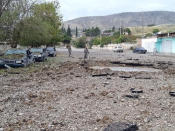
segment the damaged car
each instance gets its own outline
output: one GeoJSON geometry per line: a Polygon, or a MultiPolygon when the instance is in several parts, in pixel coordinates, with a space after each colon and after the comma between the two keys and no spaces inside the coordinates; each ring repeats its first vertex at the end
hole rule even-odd
{"type": "Polygon", "coordinates": [[[47,60],[48,54],[49,53],[47,53],[45,48],[32,48],[31,51],[34,57],[35,62],[43,62],[47,60]]]}
{"type": "Polygon", "coordinates": [[[46,49],[46,53],[47,52],[49,57],[56,57],[56,48],[54,47],[47,47],[46,49]]]}
{"type": "Polygon", "coordinates": [[[146,54],[147,52],[148,51],[144,48],[142,47],[138,47],[134,49],[133,52],[134,53],[142,54],[146,54]]]}
{"type": "Polygon", "coordinates": [[[22,49],[9,49],[11,50],[7,50],[4,55],[0,57],[0,66],[1,68],[5,68],[12,67],[12,68],[25,67],[28,65],[32,64],[34,61],[33,55],[32,54],[29,58],[26,54],[26,50],[22,49]]]}

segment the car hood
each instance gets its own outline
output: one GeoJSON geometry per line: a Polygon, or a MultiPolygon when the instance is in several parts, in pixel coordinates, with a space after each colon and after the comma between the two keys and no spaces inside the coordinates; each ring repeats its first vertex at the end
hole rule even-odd
{"type": "Polygon", "coordinates": [[[52,52],[52,54],[56,51],[49,51],[47,52],[51,54],[52,52]]]}
{"type": "Polygon", "coordinates": [[[6,55],[0,56],[0,59],[4,59],[13,60],[19,60],[24,58],[26,56],[23,54],[14,54],[10,55],[6,55]]]}

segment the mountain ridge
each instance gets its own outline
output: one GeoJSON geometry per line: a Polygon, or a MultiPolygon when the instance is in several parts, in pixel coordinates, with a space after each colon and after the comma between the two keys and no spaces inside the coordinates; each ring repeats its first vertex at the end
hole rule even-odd
{"type": "Polygon", "coordinates": [[[65,27],[69,26],[70,24],[71,28],[75,28],[77,27],[81,29],[86,28],[96,27],[100,27],[102,29],[109,29],[113,27],[114,26],[117,28],[121,27],[119,26],[128,27],[142,26],[153,25],[171,24],[175,24],[175,12],[173,11],[149,11],[145,12],[126,12],[114,14],[102,16],[92,16],[82,17],[67,21],[64,22],[65,27]]]}

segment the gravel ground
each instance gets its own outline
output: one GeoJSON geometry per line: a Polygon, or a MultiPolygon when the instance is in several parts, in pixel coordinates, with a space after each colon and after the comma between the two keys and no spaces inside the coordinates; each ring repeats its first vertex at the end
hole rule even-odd
{"type": "Polygon", "coordinates": [[[58,55],[56,58],[52,58],[52,62],[48,62],[35,66],[34,70],[29,72],[22,71],[18,72],[20,69],[13,71],[4,71],[0,76],[0,130],[9,131],[17,130],[26,131],[34,131],[38,130],[45,131],[52,131],[56,130],[61,131],[103,131],[109,124],[117,122],[126,122],[137,124],[140,131],[174,131],[175,127],[175,98],[169,95],[169,91],[175,91],[175,61],[173,55],[158,55],[148,54],[144,55],[134,54],[129,51],[119,54],[104,50],[90,50],[90,56],[86,64],[82,61],[83,55],[83,50],[73,50],[73,57],[68,59],[66,49],[58,49],[58,55]],[[112,71],[108,69],[100,70],[94,70],[89,68],[93,66],[133,67],[133,65],[139,67],[154,68],[161,70],[158,72],[128,72],[112,71]]]}

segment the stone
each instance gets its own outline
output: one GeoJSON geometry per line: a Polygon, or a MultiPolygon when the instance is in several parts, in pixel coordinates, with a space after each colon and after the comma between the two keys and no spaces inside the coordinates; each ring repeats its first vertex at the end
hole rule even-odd
{"type": "Polygon", "coordinates": [[[48,131],[44,128],[41,128],[40,131],[48,131]]]}
{"type": "Polygon", "coordinates": [[[145,123],[149,123],[150,121],[150,119],[149,118],[145,118],[144,121],[145,123]]]}
{"type": "Polygon", "coordinates": [[[124,97],[128,98],[137,99],[139,98],[139,95],[125,95],[124,97]]]}
{"type": "Polygon", "coordinates": [[[173,97],[175,97],[175,92],[173,91],[168,93],[170,94],[169,95],[173,97]]]}

